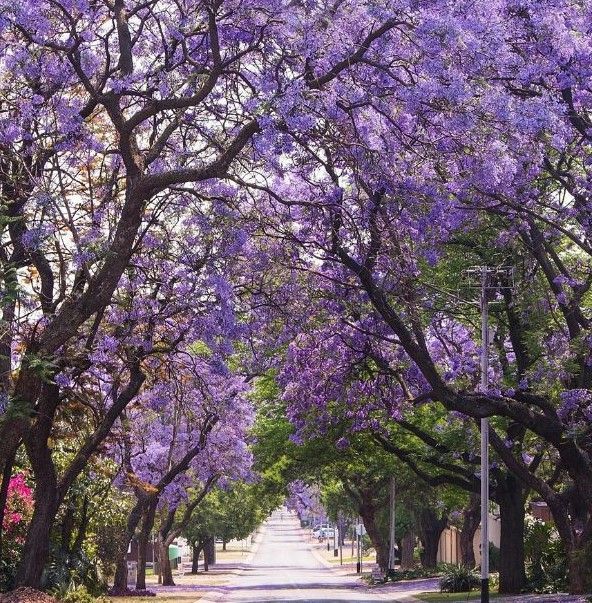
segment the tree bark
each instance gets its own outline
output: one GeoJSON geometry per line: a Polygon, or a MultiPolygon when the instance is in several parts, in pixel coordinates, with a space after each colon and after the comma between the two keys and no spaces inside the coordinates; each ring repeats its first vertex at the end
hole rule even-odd
{"type": "Polygon", "coordinates": [[[460,535],[461,564],[467,567],[474,568],[476,564],[473,545],[475,533],[480,523],[480,497],[475,494],[470,494],[469,503],[463,510],[463,523],[460,535]]]}
{"type": "Polygon", "coordinates": [[[201,543],[192,543],[192,567],[191,574],[197,574],[199,570],[199,558],[201,551],[202,547],[201,543]]]}
{"type": "Polygon", "coordinates": [[[130,542],[143,515],[146,504],[146,500],[138,500],[128,517],[125,533],[122,538],[119,551],[117,558],[116,571],[114,581],[114,589],[122,591],[127,590],[127,549],[130,542]]]}
{"type": "Polygon", "coordinates": [[[592,589],[592,577],[590,574],[590,544],[586,546],[575,547],[568,552],[568,566],[569,592],[572,594],[584,594],[589,593],[592,589]]]}
{"type": "Polygon", "coordinates": [[[136,590],[146,590],[146,565],[147,551],[150,539],[150,534],[153,527],[157,503],[157,499],[152,501],[144,511],[142,518],[141,528],[138,537],[138,561],[136,585],[136,590]]]}
{"type": "Polygon", "coordinates": [[[359,513],[363,520],[364,526],[376,552],[376,563],[384,572],[388,568],[389,548],[388,539],[382,534],[377,525],[376,518],[377,509],[373,501],[368,497],[363,498],[359,507],[359,513]]]}
{"type": "Polygon", "coordinates": [[[210,565],[216,565],[216,557],[215,536],[208,536],[204,544],[204,566],[207,560],[208,570],[210,565]]]}
{"type": "Polygon", "coordinates": [[[168,551],[168,546],[166,550],[163,549],[164,556],[162,566],[162,586],[175,586],[175,583],[173,577],[171,562],[169,558],[168,551]]]}
{"type": "Polygon", "coordinates": [[[4,464],[2,475],[2,480],[0,484],[0,558],[2,558],[3,530],[4,519],[7,503],[10,480],[12,476],[12,471],[16,454],[16,448],[12,453],[8,455],[4,464]]]}
{"type": "Polygon", "coordinates": [[[423,508],[418,515],[418,526],[419,536],[422,546],[421,561],[424,568],[435,568],[437,564],[438,549],[440,537],[448,522],[446,516],[439,519],[434,511],[430,508],[423,508]]]}
{"type": "Polygon", "coordinates": [[[497,498],[500,509],[501,529],[500,542],[499,593],[510,594],[519,593],[523,591],[526,585],[524,537],[525,531],[525,500],[524,489],[518,479],[509,474],[503,486],[498,485],[497,492],[497,498]]]}
{"type": "Polygon", "coordinates": [[[401,569],[411,569],[414,565],[414,552],[415,548],[416,538],[415,534],[410,530],[404,535],[402,539],[401,564],[401,569]]]}
{"type": "Polygon", "coordinates": [[[172,569],[169,557],[169,547],[165,540],[162,539],[162,534],[158,531],[156,542],[158,551],[159,565],[162,576],[162,586],[176,586],[173,578],[172,569]]]}
{"type": "Polygon", "coordinates": [[[34,512],[28,530],[20,565],[17,574],[16,582],[18,586],[26,586],[40,590],[42,574],[48,558],[50,534],[59,507],[64,497],[64,491],[60,492],[57,475],[48,443],[54,416],[59,402],[59,389],[54,385],[45,385],[38,414],[25,440],[25,447],[36,479],[34,512]]]}
{"type": "Polygon", "coordinates": [[[20,586],[26,586],[37,589],[41,587],[41,578],[49,553],[50,532],[59,506],[59,499],[55,481],[53,487],[47,484],[43,487],[39,487],[38,495],[36,491],[35,505],[32,519],[28,531],[21,562],[17,574],[16,583],[20,586]]]}

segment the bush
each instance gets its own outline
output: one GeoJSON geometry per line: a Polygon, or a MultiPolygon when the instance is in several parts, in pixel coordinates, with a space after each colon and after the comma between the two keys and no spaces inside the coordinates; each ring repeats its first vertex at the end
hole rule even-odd
{"type": "Polygon", "coordinates": [[[20,556],[6,557],[0,558],[0,593],[10,591],[15,587],[15,582],[18,560],[21,557],[20,556]]]}
{"type": "Polygon", "coordinates": [[[52,560],[44,571],[42,582],[44,589],[59,592],[65,592],[69,590],[72,584],[83,586],[90,595],[97,597],[105,593],[107,589],[107,585],[99,576],[96,565],[92,562],[84,552],[67,553],[57,548],[52,553],[52,560]]]}
{"type": "Polygon", "coordinates": [[[480,577],[473,569],[466,566],[447,565],[440,580],[440,592],[454,593],[470,591],[480,586],[480,577]]]}
{"type": "Polygon", "coordinates": [[[553,593],[567,590],[568,585],[567,578],[567,558],[563,546],[555,528],[550,524],[531,518],[527,518],[525,534],[525,549],[527,578],[531,587],[535,592],[546,593],[553,593]]]}
{"type": "Polygon", "coordinates": [[[500,555],[500,549],[492,543],[490,541],[489,546],[489,568],[491,572],[495,572],[499,571],[500,555]]]}
{"type": "Polygon", "coordinates": [[[88,591],[84,585],[77,585],[72,581],[66,586],[61,585],[52,591],[53,596],[63,603],[106,603],[106,599],[102,597],[96,598],[88,591]]]}

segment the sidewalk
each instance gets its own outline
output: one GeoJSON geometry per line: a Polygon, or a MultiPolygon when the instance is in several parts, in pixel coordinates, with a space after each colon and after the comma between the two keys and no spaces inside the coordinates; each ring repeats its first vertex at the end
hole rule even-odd
{"type": "MultiPolygon", "coordinates": [[[[247,548],[242,541],[228,543],[226,551],[217,550],[217,563],[210,566],[208,573],[203,571],[203,566],[201,562],[198,574],[185,573],[181,575],[174,572],[175,586],[163,586],[158,584],[156,576],[147,576],[147,589],[156,593],[156,597],[139,597],[133,599],[133,603],[145,603],[157,601],[169,603],[193,603],[206,600],[217,593],[235,577],[240,576],[248,567],[259,545],[261,538],[261,532],[256,532],[247,548]]],[[[115,603],[129,603],[130,598],[109,597],[115,603]]]]}
{"type": "MultiPolygon", "coordinates": [[[[421,603],[422,599],[417,596],[426,593],[439,593],[439,578],[423,578],[421,579],[409,580],[392,583],[368,585],[360,579],[360,587],[382,595],[391,596],[391,600],[411,603],[415,602],[421,603]]],[[[330,551],[326,550],[326,542],[318,543],[311,539],[308,531],[303,528],[303,540],[310,545],[314,556],[327,568],[344,576],[356,575],[356,562],[348,560],[351,555],[351,543],[343,547],[344,559],[346,550],[348,561],[340,565],[339,558],[334,557],[333,546],[330,541],[330,551]]],[[[539,595],[535,594],[526,594],[524,595],[504,595],[492,597],[492,601],[502,601],[506,603],[588,603],[591,599],[586,596],[581,596],[562,594],[539,595]]],[[[363,575],[369,575],[375,562],[373,558],[364,558],[363,563],[363,575]]],[[[457,599],[449,594],[446,599],[447,603],[467,603],[466,596],[459,595],[457,599]]]]}

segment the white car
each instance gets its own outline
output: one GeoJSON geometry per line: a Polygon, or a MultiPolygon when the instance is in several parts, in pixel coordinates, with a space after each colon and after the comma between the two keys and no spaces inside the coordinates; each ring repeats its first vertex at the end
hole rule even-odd
{"type": "Polygon", "coordinates": [[[316,538],[318,538],[320,534],[323,530],[329,529],[329,526],[326,524],[316,525],[312,530],[312,536],[316,538]]]}
{"type": "Polygon", "coordinates": [[[322,539],[329,538],[327,539],[334,538],[335,533],[333,528],[328,527],[324,527],[319,530],[319,531],[317,535],[317,538],[322,539]]]}

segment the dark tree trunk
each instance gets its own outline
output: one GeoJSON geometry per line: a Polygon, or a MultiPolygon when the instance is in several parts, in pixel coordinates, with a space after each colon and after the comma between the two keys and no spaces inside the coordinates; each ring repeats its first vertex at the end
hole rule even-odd
{"type": "Polygon", "coordinates": [[[416,536],[412,531],[408,531],[402,539],[401,548],[402,546],[401,557],[401,569],[411,569],[414,565],[414,553],[416,540],[416,536]]]}
{"type": "Polygon", "coordinates": [[[377,508],[373,501],[369,497],[363,499],[358,509],[368,535],[376,551],[376,563],[381,569],[386,571],[388,567],[389,551],[389,544],[387,538],[382,534],[377,525],[376,518],[377,508]]]}
{"type": "Polygon", "coordinates": [[[127,552],[129,544],[133,537],[137,527],[141,519],[147,502],[143,500],[138,500],[128,517],[125,534],[122,537],[119,547],[119,551],[117,555],[116,566],[116,571],[114,581],[114,588],[122,591],[127,589],[127,552]]]}
{"type": "Polygon", "coordinates": [[[158,534],[156,542],[156,546],[158,558],[159,570],[162,577],[162,583],[159,579],[159,583],[168,586],[173,586],[175,585],[172,574],[172,570],[169,558],[168,557],[168,548],[158,534]]]}
{"type": "Polygon", "coordinates": [[[114,580],[114,588],[120,591],[127,589],[127,556],[119,556],[116,562],[116,568],[114,580]]]}
{"type": "Polygon", "coordinates": [[[61,548],[66,554],[70,552],[71,543],[75,525],[75,507],[69,506],[65,509],[60,528],[60,532],[61,548]]]}
{"type": "Polygon", "coordinates": [[[225,551],[227,550],[227,542],[224,540],[223,539],[222,546],[222,550],[225,551]]]}
{"type": "Polygon", "coordinates": [[[422,544],[421,563],[426,568],[435,568],[437,564],[437,557],[440,537],[448,522],[446,517],[440,519],[433,510],[429,508],[423,508],[418,515],[418,525],[419,537],[422,544]]]}
{"type": "Polygon", "coordinates": [[[143,514],[141,528],[138,537],[138,562],[136,584],[136,590],[146,590],[146,565],[147,551],[150,539],[150,534],[153,528],[156,508],[157,504],[157,500],[153,500],[145,510],[143,514]]]}
{"type": "Polygon", "coordinates": [[[162,582],[163,586],[175,586],[175,583],[173,577],[171,562],[168,555],[168,549],[164,556],[164,560],[162,564],[162,582]]]}
{"type": "Polygon", "coordinates": [[[191,574],[197,574],[199,570],[199,558],[201,551],[202,546],[201,543],[192,543],[192,567],[191,574]]]}
{"type": "Polygon", "coordinates": [[[476,531],[480,523],[480,497],[476,494],[471,494],[468,505],[463,510],[463,523],[460,535],[460,543],[461,561],[462,565],[472,568],[475,567],[476,563],[473,544],[476,531]]]}
{"type": "Polygon", "coordinates": [[[580,541],[577,546],[568,551],[568,569],[569,591],[572,594],[584,594],[592,592],[592,573],[590,569],[590,552],[592,549],[592,543],[588,542],[587,545],[580,541]]]}
{"type": "Polygon", "coordinates": [[[169,557],[169,547],[163,539],[162,534],[158,531],[157,538],[157,542],[159,565],[162,576],[162,586],[176,586],[173,578],[172,569],[169,557]]]}
{"type": "Polygon", "coordinates": [[[497,489],[497,499],[500,509],[501,529],[499,571],[499,592],[506,594],[522,593],[526,585],[524,540],[525,526],[525,496],[524,489],[516,477],[509,474],[504,483],[499,485],[497,489]]]}
{"type": "Polygon", "coordinates": [[[59,389],[53,384],[45,384],[40,399],[38,413],[24,441],[25,446],[35,478],[35,502],[32,520],[29,526],[16,580],[17,586],[28,586],[40,590],[43,571],[49,555],[50,534],[59,507],[64,497],[64,491],[60,489],[56,470],[52,460],[52,452],[48,445],[53,419],[59,403],[59,389]]]}
{"type": "Polygon", "coordinates": [[[9,485],[12,474],[12,471],[16,454],[16,449],[10,454],[9,454],[5,462],[2,474],[2,481],[0,485],[0,560],[2,557],[2,546],[3,530],[4,518],[7,502],[9,485]]]}
{"type": "Polygon", "coordinates": [[[50,532],[59,506],[59,496],[55,484],[37,485],[34,513],[28,530],[21,563],[18,570],[16,581],[17,585],[40,589],[42,576],[49,553],[50,532]]]}
{"type": "Polygon", "coordinates": [[[210,565],[216,565],[216,557],[215,536],[208,536],[204,543],[204,566],[207,561],[208,570],[210,565]]]}

